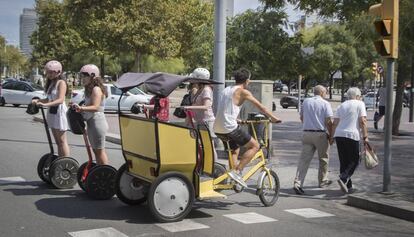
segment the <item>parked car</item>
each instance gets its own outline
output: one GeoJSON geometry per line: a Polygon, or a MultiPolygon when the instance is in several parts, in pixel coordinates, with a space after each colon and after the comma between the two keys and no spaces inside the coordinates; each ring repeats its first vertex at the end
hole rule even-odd
{"type": "Polygon", "coordinates": [[[279,92],[286,91],[287,93],[288,89],[287,85],[280,82],[275,82],[273,85],[273,91],[279,92]]]}
{"type": "Polygon", "coordinates": [[[294,107],[298,108],[298,97],[294,96],[285,96],[280,99],[280,105],[285,109],[287,109],[289,107],[294,107]]]}
{"type": "Polygon", "coordinates": [[[367,110],[370,109],[375,109],[376,99],[375,92],[368,92],[364,95],[363,96],[363,101],[365,104],[365,106],[367,110]]]}
{"type": "MultiPolygon", "coordinates": [[[[293,94],[291,95],[282,97],[280,100],[280,104],[282,107],[283,108],[294,107],[298,108],[298,98],[297,94],[293,94]]],[[[303,103],[304,99],[309,97],[313,97],[313,94],[306,94],[301,96],[301,103],[303,103]]]]}
{"type": "MultiPolygon", "coordinates": [[[[120,106],[121,110],[127,111],[131,110],[134,104],[149,104],[150,99],[154,96],[147,94],[135,86],[134,88],[130,89],[127,93],[123,95],[120,106]]],[[[107,91],[108,95],[105,102],[105,111],[114,110],[118,110],[118,102],[119,98],[122,93],[123,92],[112,84],[104,84],[107,91]]],[[[74,90],[72,93],[71,101],[79,104],[84,98],[84,89],[80,90],[74,90]]]]}
{"type": "Polygon", "coordinates": [[[24,81],[10,80],[2,85],[0,101],[0,106],[4,106],[6,104],[13,104],[16,108],[20,105],[27,105],[31,103],[32,99],[42,99],[46,98],[46,94],[44,92],[42,87],[34,83],[24,81]]]}

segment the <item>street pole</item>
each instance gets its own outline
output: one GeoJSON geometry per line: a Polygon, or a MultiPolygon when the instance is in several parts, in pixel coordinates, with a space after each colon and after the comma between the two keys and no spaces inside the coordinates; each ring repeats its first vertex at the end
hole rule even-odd
{"type": "Polygon", "coordinates": [[[302,75],[299,75],[298,82],[298,111],[300,114],[301,110],[301,87],[302,75]]]}
{"type": "Polygon", "coordinates": [[[225,68],[226,38],[226,29],[225,6],[226,1],[220,0],[215,0],[215,18],[214,23],[215,23],[214,27],[215,31],[215,40],[213,60],[213,79],[224,84],[214,86],[213,95],[213,106],[214,112],[215,114],[218,106],[218,101],[220,93],[224,90],[225,76],[225,68]]]}
{"type": "Polygon", "coordinates": [[[414,112],[414,54],[411,58],[412,62],[411,63],[411,84],[410,91],[409,110],[409,122],[413,122],[414,112]]]}
{"type": "Polygon", "coordinates": [[[391,193],[391,160],[392,156],[391,152],[392,130],[392,125],[393,103],[393,93],[394,69],[395,59],[391,58],[387,58],[387,66],[386,87],[386,108],[384,126],[385,130],[384,145],[384,158],[383,181],[383,193],[391,193]]]}

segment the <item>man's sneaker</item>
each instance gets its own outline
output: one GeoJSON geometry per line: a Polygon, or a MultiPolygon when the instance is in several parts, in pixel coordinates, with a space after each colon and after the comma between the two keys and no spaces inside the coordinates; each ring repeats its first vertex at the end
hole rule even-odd
{"type": "Polygon", "coordinates": [[[245,182],[241,176],[241,175],[236,172],[235,170],[232,170],[228,172],[229,177],[239,184],[245,188],[248,188],[247,184],[245,182]]]}
{"type": "Polygon", "coordinates": [[[294,190],[296,194],[300,195],[304,195],[305,193],[303,189],[297,184],[294,184],[293,190],[294,190]]]}
{"type": "Polygon", "coordinates": [[[332,182],[331,180],[324,180],[326,181],[322,181],[319,185],[319,188],[323,188],[328,186],[333,183],[332,182]]]}
{"type": "Polygon", "coordinates": [[[345,183],[340,179],[339,178],[338,183],[341,189],[344,193],[348,193],[348,189],[345,183]]]}
{"type": "Polygon", "coordinates": [[[375,130],[378,130],[378,124],[375,120],[374,125],[375,130]]]}

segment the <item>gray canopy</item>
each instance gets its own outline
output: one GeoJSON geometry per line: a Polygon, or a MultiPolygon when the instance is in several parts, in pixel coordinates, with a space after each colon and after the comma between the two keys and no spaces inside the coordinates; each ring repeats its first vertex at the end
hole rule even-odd
{"type": "Polygon", "coordinates": [[[222,83],[207,79],[202,79],[165,73],[129,73],[124,74],[119,78],[115,84],[115,86],[125,92],[134,87],[144,84],[147,90],[151,93],[156,95],[160,97],[167,97],[170,93],[176,89],[178,85],[184,82],[196,83],[211,84],[222,84],[222,83]]]}

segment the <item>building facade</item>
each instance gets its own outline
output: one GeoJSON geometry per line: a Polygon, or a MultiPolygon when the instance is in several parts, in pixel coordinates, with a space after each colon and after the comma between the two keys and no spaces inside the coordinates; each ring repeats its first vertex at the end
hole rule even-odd
{"type": "Polygon", "coordinates": [[[33,48],[31,44],[30,43],[30,37],[33,32],[36,29],[37,25],[37,15],[35,10],[33,9],[25,8],[24,7],[23,12],[20,16],[20,46],[21,52],[27,56],[27,57],[31,57],[32,50],[33,48]]]}

